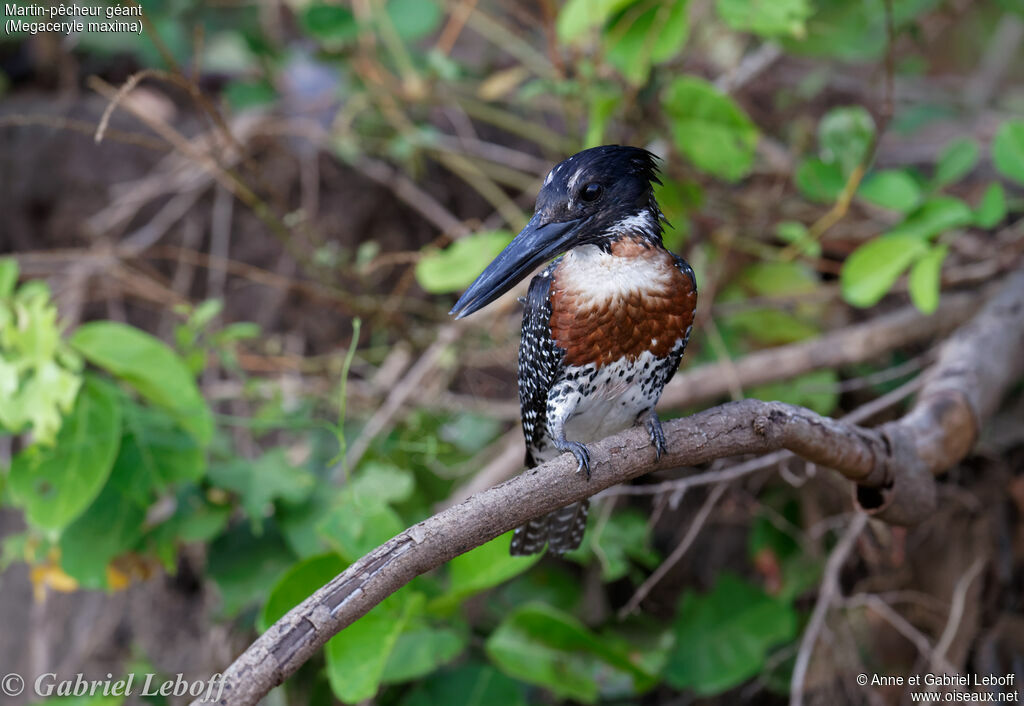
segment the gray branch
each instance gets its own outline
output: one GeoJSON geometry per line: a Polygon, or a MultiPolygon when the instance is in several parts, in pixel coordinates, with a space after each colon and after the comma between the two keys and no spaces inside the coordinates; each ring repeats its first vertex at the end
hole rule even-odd
{"type": "Polygon", "coordinates": [[[821,416],[803,407],[744,399],[664,424],[669,450],[658,461],[643,429],[632,429],[591,445],[592,475],[590,482],[575,471],[576,461],[567,454],[472,497],[405,530],[358,561],[275,623],[227,669],[221,705],[239,706],[254,704],[293,673],[328,640],[415,577],[536,517],[652,471],[703,464],[724,457],[787,449],[814,463],[834,469],[855,483],[857,504],[864,511],[886,521],[903,524],[917,523],[934,510],[936,499],[934,475],[951,467],[968,453],[984,420],[992,414],[1006,389],[1024,373],[1024,269],[1015,272],[977,316],[955,332],[929,372],[914,406],[905,417],[872,430],[821,416]]]}

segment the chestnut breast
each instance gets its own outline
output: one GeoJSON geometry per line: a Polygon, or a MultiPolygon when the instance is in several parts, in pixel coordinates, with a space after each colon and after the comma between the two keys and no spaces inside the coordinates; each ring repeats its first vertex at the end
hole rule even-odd
{"type": "Polygon", "coordinates": [[[667,356],[692,324],[696,302],[696,292],[689,277],[679,270],[670,252],[637,239],[623,238],[613,243],[608,253],[592,245],[576,248],[565,255],[553,272],[550,293],[552,312],[550,323],[553,338],[566,352],[566,364],[580,366],[594,363],[599,367],[625,357],[632,362],[646,350],[659,358],[667,356]]]}

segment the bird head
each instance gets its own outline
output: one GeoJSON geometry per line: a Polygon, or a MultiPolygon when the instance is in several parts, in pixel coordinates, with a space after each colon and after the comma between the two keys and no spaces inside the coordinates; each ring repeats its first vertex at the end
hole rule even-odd
{"type": "Polygon", "coordinates": [[[470,286],[454,306],[450,313],[462,318],[489,304],[520,282],[541,264],[574,248],[584,245],[595,245],[607,250],[613,241],[624,235],[640,236],[660,246],[663,218],[653,194],[653,183],[660,183],[657,177],[657,158],[646,150],[629,146],[607,145],[584,150],[562,161],[549,172],[538,195],[533,216],[523,229],[470,286]]]}

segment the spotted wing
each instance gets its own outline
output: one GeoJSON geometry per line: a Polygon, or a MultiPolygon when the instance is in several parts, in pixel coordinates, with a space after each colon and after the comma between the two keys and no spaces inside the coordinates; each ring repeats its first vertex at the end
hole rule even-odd
{"type": "MultiPolygon", "coordinates": [[[[694,271],[687,261],[674,253],[669,253],[673,256],[675,267],[684,275],[685,283],[689,285],[689,290],[686,294],[688,303],[691,308],[690,317],[691,322],[695,314],[697,299],[697,285],[694,271]]],[[[686,330],[680,343],[671,351],[671,373],[667,376],[671,379],[678,367],[689,339],[692,328],[692,323],[686,330]]]]}
{"type": "Polygon", "coordinates": [[[518,360],[518,383],[522,424],[526,445],[526,467],[534,467],[538,463],[533,454],[545,445],[547,400],[549,392],[559,377],[564,357],[564,350],[557,346],[551,335],[550,324],[552,309],[549,295],[554,264],[532,279],[526,298],[518,360]]]}

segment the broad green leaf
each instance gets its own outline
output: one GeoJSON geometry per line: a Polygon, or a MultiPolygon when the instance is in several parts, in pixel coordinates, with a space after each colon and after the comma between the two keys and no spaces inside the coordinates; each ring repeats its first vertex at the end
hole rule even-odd
{"type": "Polygon", "coordinates": [[[348,564],[334,552],[308,558],[293,565],[277,582],[271,589],[257,621],[257,628],[264,633],[270,626],[344,570],[348,564]]]}
{"type": "Polygon", "coordinates": [[[841,291],[845,300],[854,306],[863,307],[873,306],[888,292],[899,277],[909,266],[929,250],[928,242],[913,234],[902,233],[885,235],[862,245],[847,258],[842,267],[840,279],[841,291]]]}
{"type": "Polygon", "coordinates": [[[837,199],[845,186],[846,180],[838,164],[834,163],[827,163],[816,157],[812,157],[803,161],[798,167],[794,176],[795,183],[802,194],[811,201],[822,203],[832,203],[837,199]]]}
{"type": "Polygon", "coordinates": [[[215,504],[209,501],[196,486],[189,486],[178,492],[175,498],[175,511],[172,516],[149,530],[140,544],[151,554],[161,561],[166,571],[173,572],[178,561],[179,547],[182,543],[200,542],[209,543],[224,532],[233,509],[230,504],[215,504]]]}
{"type": "Polygon", "coordinates": [[[818,134],[822,159],[827,163],[838,163],[844,176],[849,176],[862,161],[870,148],[875,131],[874,122],[869,112],[861,106],[833,108],[822,119],[819,125],[818,134]]]}
{"type": "Polygon", "coordinates": [[[931,239],[953,228],[971,224],[974,215],[968,205],[959,199],[949,196],[934,196],[926,201],[920,208],[910,214],[906,220],[889,231],[888,235],[897,235],[914,237],[923,240],[931,239]]]}
{"type": "Polygon", "coordinates": [[[805,21],[812,15],[813,9],[809,0],[717,0],[716,4],[718,13],[729,26],[738,31],[749,31],[766,38],[783,36],[802,37],[806,34],[805,21]]]}
{"type": "Polygon", "coordinates": [[[621,104],[623,99],[622,92],[616,88],[607,89],[598,85],[592,89],[589,94],[587,129],[585,140],[585,147],[594,147],[605,143],[604,135],[608,124],[615,112],[621,104]]]}
{"type": "Polygon", "coordinates": [[[634,691],[643,691],[654,683],[654,676],[636,664],[631,654],[598,638],[572,616],[544,604],[532,603],[520,607],[503,621],[487,640],[485,648],[492,661],[509,676],[550,689],[557,696],[570,698],[587,703],[593,703],[598,695],[598,674],[601,668],[610,668],[632,678],[634,691]]]}
{"type": "Polygon", "coordinates": [[[762,344],[771,345],[782,345],[812,338],[821,332],[814,320],[796,315],[777,308],[758,308],[734,313],[725,317],[728,324],[762,344]]]}
{"type": "Polygon", "coordinates": [[[229,82],[223,90],[223,95],[232,109],[239,111],[259,107],[269,106],[277,100],[277,92],[269,82],[263,79],[252,79],[246,80],[240,79],[229,82]]]}
{"type": "Polygon", "coordinates": [[[406,525],[392,508],[382,503],[361,503],[353,499],[351,495],[344,495],[337,505],[318,523],[317,528],[319,534],[328,544],[332,548],[348,561],[354,561],[402,531],[406,525]]]}
{"type": "Polygon", "coordinates": [[[0,258],[0,299],[8,297],[13,293],[18,279],[19,269],[17,259],[9,258],[0,258]]]}
{"type": "Polygon", "coordinates": [[[352,477],[346,487],[346,492],[350,492],[357,503],[363,504],[378,503],[400,503],[410,498],[414,490],[415,480],[411,471],[374,461],[369,461],[361,466],[359,472],[352,477]]]}
{"type": "Polygon", "coordinates": [[[720,93],[709,83],[699,78],[690,76],[678,78],[671,83],[663,95],[662,103],[671,121],[671,129],[676,147],[700,169],[730,181],[736,181],[745,176],[751,169],[758,137],[758,130],[741,108],[729,97],[720,93]]]}
{"type": "Polygon", "coordinates": [[[381,679],[382,683],[399,683],[421,678],[457,657],[464,649],[467,643],[466,636],[450,627],[434,628],[423,624],[407,629],[399,635],[383,671],[381,679]]]}
{"type": "Polygon", "coordinates": [[[931,314],[937,309],[940,295],[940,277],[942,264],[948,252],[948,245],[942,244],[935,246],[912,266],[908,280],[909,293],[912,302],[922,313],[931,314]]]}
{"type": "Polygon", "coordinates": [[[449,587],[445,593],[431,603],[431,610],[443,612],[449,610],[470,596],[500,584],[527,570],[539,560],[540,554],[527,557],[511,556],[509,550],[512,533],[510,532],[456,557],[449,562],[449,587]]]}
{"type": "Polygon", "coordinates": [[[315,483],[313,476],[307,471],[293,467],[287,460],[283,448],[275,447],[257,459],[233,458],[225,462],[211,466],[208,475],[214,485],[237,493],[243,508],[256,527],[260,527],[269,505],[278,499],[297,504],[306,499],[314,489],[315,483]]]}
{"type": "Polygon", "coordinates": [[[921,190],[916,181],[903,170],[885,170],[873,174],[867,177],[860,186],[857,193],[858,197],[867,202],[880,207],[889,209],[905,214],[913,210],[920,202],[922,195],[921,190]]]}
{"type": "Polygon", "coordinates": [[[226,617],[236,616],[242,609],[265,600],[269,586],[273,586],[286,571],[293,566],[296,558],[288,548],[274,526],[264,527],[262,534],[255,535],[249,522],[239,522],[221,534],[209,544],[207,572],[217,587],[221,598],[220,613],[226,617]]]}
{"type": "Polygon", "coordinates": [[[974,213],[974,222],[978,227],[988,229],[994,227],[1006,217],[1007,210],[1005,194],[1002,184],[994,181],[985,191],[979,204],[974,213]]]}
{"type": "Polygon", "coordinates": [[[353,14],[347,7],[319,2],[315,2],[306,6],[299,14],[299,23],[306,32],[316,39],[330,43],[337,43],[356,38],[359,30],[353,14]]]}
{"type": "Polygon", "coordinates": [[[121,436],[121,409],[114,391],[98,380],[86,378],[71,413],[65,421],[53,447],[32,446],[23,450],[12,461],[8,485],[14,502],[25,509],[29,523],[45,530],[61,530],[82,513],[98,496],[112,469],[121,436]]]}
{"type": "Polygon", "coordinates": [[[100,321],[80,325],[69,342],[88,361],[126,382],[146,399],[173,414],[182,426],[196,437],[201,444],[208,444],[213,434],[212,415],[185,363],[170,347],[149,334],[122,323],[110,321],[100,321]]]}
{"type": "Polygon", "coordinates": [[[442,12],[438,3],[434,0],[388,0],[386,7],[387,15],[400,38],[407,41],[413,41],[423,38],[436,30],[442,20],[442,12]]]}
{"type": "Polygon", "coordinates": [[[589,32],[603,25],[612,14],[632,3],[635,0],[568,0],[560,11],[556,23],[556,29],[559,39],[565,42],[571,42],[582,38],[589,32]]]}
{"type": "MultiPolygon", "coordinates": [[[[142,505],[150,504],[152,488],[162,489],[174,483],[199,480],[206,469],[204,452],[194,437],[184,431],[175,419],[161,410],[145,407],[129,402],[124,407],[124,435],[116,466],[125,465],[133,470],[123,491],[142,505]]],[[[123,477],[115,473],[114,478],[123,477]]]]}
{"type": "Polygon", "coordinates": [[[506,706],[527,706],[523,686],[518,682],[506,676],[489,665],[471,662],[448,670],[443,670],[419,682],[401,703],[401,706],[506,706]]]}
{"type": "Polygon", "coordinates": [[[994,165],[1000,173],[1019,184],[1024,185],[1024,120],[1018,120],[1005,121],[998,130],[992,142],[991,151],[994,165]]]}
{"type": "Polygon", "coordinates": [[[409,620],[422,606],[422,594],[415,593],[406,587],[385,599],[366,614],[327,642],[325,650],[328,676],[333,692],[343,703],[354,704],[373,698],[379,688],[385,667],[399,637],[409,620]]]}
{"type": "Polygon", "coordinates": [[[822,415],[828,415],[835,411],[839,401],[838,385],[839,379],[835,370],[821,370],[808,373],[787,381],[767,384],[749,389],[747,393],[749,397],[769,401],[777,401],[806,407],[822,415]]]}
{"type": "Polygon", "coordinates": [[[436,294],[458,291],[468,286],[511,240],[511,234],[505,231],[491,231],[468,236],[456,241],[444,250],[427,249],[416,265],[415,272],[418,283],[425,291],[436,294]]]}
{"type": "Polygon", "coordinates": [[[143,536],[143,526],[146,516],[146,506],[125,495],[122,488],[131,483],[134,468],[124,464],[115,463],[110,479],[92,504],[73,522],[62,533],[59,544],[61,552],[61,567],[84,588],[99,589],[107,587],[107,565],[115,557],[134,548],[143,536]]]}
{"type": "Polygon", "coordinates": [[[634,85],[638,86],[646,83],[652,66],[672,58],[679,52],[686,41],[689,31],[687,11],[689,0],[678,0],[668,3],[640,2],[629,7],[604,31],[604,41],[608,60],[634,85]]]}
{"type": "Polygon", "coordinates": [[[817,273],[808,265],[796,262],[760,262],[744,268],[737,279],[744,291],[756,296],[775,296],[808,293],[815,291],[820,286],[820,279],[817,273]]]}
{"type": "Polygon", "coordinates": [[[821,257],[822,249],[820,242],[811,236],[806,226],[801,223],[792,221],[784,221],[777,224],[775,228],[775,233],[780,239],[797,247],[801,253],[813,257],[821,257]]]}
{"type": "Polygon", "coordinates": [[[689,590],[683,595],[673,627],[676,639],[665,669],[665,679],[677,689],[691,689],[701,695],[711,695],[723,692],[742,683],[760,671],[771,648],[792,639],[797,631],[797,617],[791,605],[772,599],[759,589],[730,574],[721,574],[711,592],[700,596],[689,590]]]}
{"type": "Polygon", "coordinates": [[[945,148],[939,158],[933,181],[936,187],[942,187],[957,181],[968,174],[976,165],[979,159],[980,151],[977,141],[968,137],[961,137],[950,142],[945,148]]]}

